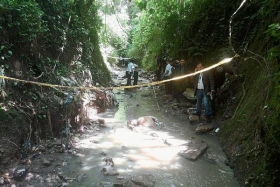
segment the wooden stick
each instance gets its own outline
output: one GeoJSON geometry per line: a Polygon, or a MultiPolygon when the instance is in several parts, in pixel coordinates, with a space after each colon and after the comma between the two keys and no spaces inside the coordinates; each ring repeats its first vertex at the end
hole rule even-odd
{"type": "Polygon", "coordinates": [[[53,136],[53,132],[52,127],[51,118],[49,110],[48,109],[47,114],[49,126],[51,133],[52,138],[53,136]]]}

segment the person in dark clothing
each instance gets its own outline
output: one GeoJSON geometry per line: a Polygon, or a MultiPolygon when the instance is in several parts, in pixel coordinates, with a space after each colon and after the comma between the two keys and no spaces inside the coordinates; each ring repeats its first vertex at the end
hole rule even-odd
{"type": "Polygon", "coordinates": [[[138,66],[135,62],[134,65],[133,78],[134,78],[133,85],[137,85],[138,83],[138,66]]]}
{"type": "Polygon", "coordinates": [[[215,91],[216,92],[212,93],[211,106],[212,115],[216,115],[216,102],[217,98],[216,98],[218,90],[224,83],[226,79],[226,74],[234,75],[233,71],[229,64],[225,64],[220,66],[219,66],[211,70],[214,79],[215,85],[215,91]]]}
{"type": "Polygon", "coordinates": [[[133,85],[137,85],[138,83],[138,71],[137,70],[133,72],[135,73],[133,74],[134,78],[133,85]]]}
{"type": "MultiPolygon", "coordinates": [[[[188,78],[186,77],[187,78],[183,78],[179,80],[179,86],[180,84],[179,91],[179,95],[183,95],[183,94],[187,87],[188,78]]],[[[183,59],[181,59],[180,62],[180,76],[188,74],[187,73],[187,64],[185,60],[183,59]]]]}
{"type": "Polygon", "coordinates": [[[163,60],[161,60],[163,59],[157,56],[155,57],[156,67],[156,73],[155,71],[156,75],[156,80],[159,81],[161,80],[161,76],[163,71],[164,65],[165,64],[163,60]]]}
{"type": "MultiPolygon", "coordinates": [[[[211,116],[211,111],[209,99],[209,94],[215,92],[215,85],[213,77],[211,72],[210,71],[206,71],[196,75],[194,81],[194,96],[196,96],[197,100],[197,106],[195,115],[201,116],[201,105],[203,104],[205,111],[206,122],[209,123],[213,122],[212,121],[211,116]]],[[[198,63],[196,69],[195,67],[195,72],[203,69],[203,67],[202,63],[198,63]]]]}
{"type": "MultiPolygon", "coordinates": [[[[180,100],[180,94],[181,84],[181,80],[176,80],[172,81],[172,91],[173,97],[178,103],[182,102],[180,100]]],[[[173,65],[173,74],[172,72],[173,76],[171,77],[177,77],[182,75],[182,71],[183,67],[181,65],[179,60],[176,60],[173,65]]]]}

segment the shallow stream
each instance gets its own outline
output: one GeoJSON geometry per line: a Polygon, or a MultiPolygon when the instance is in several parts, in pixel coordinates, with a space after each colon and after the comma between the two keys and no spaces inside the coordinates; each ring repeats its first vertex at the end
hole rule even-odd
{"type": "Polygon", "coordinates": [[[160,110],[154,96],[154,90],[150,86],[129,91],[121,90],[114,90],[116,96],[119,102],[119,107],[114,109],[109,109],[104,113],[92,117],[105,119],[105,126],[99,128],[99,133],[95,132],[84,134],[79,144],[80,150],[78,155],[65,154],[65,167],[63,167],[63,172],[66,176],[76,178],[80,175],[80,180],[72,182],[70,186],[94,186],[101,183],[108,187],[118,183],[122,179],[131,176],[145,173],[155,177],[155,187],[235,187],[239,186],[230,168],[224,164],[226,158],[216,138],[210,135],[196,135],[193,126],[189,122],[186,115],[174,117],[168,112],[160,110]],[[129,130],[126,125],[128,120],[136,119],[143,116],[153,116],[163,123],[163,128],[156,131],[157,137],[146,135],[129,130]],[[207,153],[211,155],[212,160],[207,159],[205,156],[201,156],[198,160],[194,161],[188,160],[176,154],[182,150],[182,146],[186,141],[192,139],[204,140],[209,146],[207,153]],[[104,165],[103,158],[108,157],[113,159],[115,171],[120,175],[112,176],[106,176],[100,171],[104,165]],[[168,140],[168,144],[163,142],[168,140]]]}

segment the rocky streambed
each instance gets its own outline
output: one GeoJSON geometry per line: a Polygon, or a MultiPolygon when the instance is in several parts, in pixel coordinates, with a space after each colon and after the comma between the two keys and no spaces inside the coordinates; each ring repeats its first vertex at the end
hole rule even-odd
{"type": "MultiPolygon", "coordinates": [[[[200,130],[205,124],[189,117],[188,110],[194,106],[185,99],[180,103],[175,103],[171,96],[164,95],[163,86],[159,86],[128,89],[115,89],[114,93],[119,103],[118,107],[108,109],[102,113],[90,115],[90,119],[84,126],[83,130],[72,131],[70,135],[61,138],[43,141],[40,145],[33,146],[27,157],[17,161],[0,177],[0,185],[5,186],[98,186],[129,186],[133,187],[172,186],[223,186],[234,187],[238,186],[232,170],[225,164],[227,160],[215,136],[218,131],[215,119],[206,131],[200,130]]],[[[124,81],[121,74],[116,77],[121,85],[124,81]]],[[[143,77],[143,81],[148,80],[143,77]]]]}

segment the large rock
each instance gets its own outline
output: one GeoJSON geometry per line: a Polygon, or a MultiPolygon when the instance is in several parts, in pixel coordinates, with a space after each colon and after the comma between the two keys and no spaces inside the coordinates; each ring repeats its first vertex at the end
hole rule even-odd
{"type": "Polygon", "coordinates": [[[202,155],[205,153],[208,147],[208,145],[204,142],[200,140],[188,140],[190,141],[185,144],[184,143],[185,149],[179,152],[178,155],[182,156],[187,159],[195,161],[196,160],[202,155]]]}

